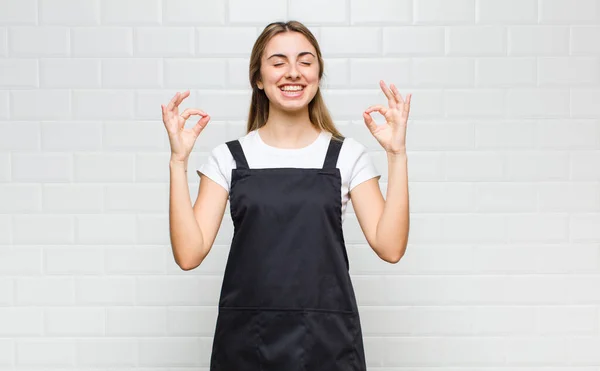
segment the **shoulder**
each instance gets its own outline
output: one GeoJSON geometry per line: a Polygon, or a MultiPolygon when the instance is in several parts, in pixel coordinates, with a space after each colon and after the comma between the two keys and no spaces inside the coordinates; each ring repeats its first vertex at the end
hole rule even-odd
{"type": "Polygon", "coordinates": [[[349,137],[346,137],[343,142],[342,146],[340,150],[340,158],[347,160],[356,160],[362,156],[367,152],[366,146],[361,143],[353,138],[349,137]]]}

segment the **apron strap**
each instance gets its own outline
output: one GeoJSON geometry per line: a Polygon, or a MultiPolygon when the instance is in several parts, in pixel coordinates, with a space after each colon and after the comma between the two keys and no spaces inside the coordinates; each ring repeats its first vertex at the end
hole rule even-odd
{"type": "Polygon", "coordinates": [[[249,169],[248,164],[239,140],[233,140],[226,143],[236,163],[236,169],[249,169]]]}
{"type": "Polygon", "coordinates": [[[335,169],[340,151],[343,143],[344,138],[342,136],[341,140],[337,140],[332,137],[330,140],[329,146],[326,155],[323,167],[323,169],[335,169]]]}

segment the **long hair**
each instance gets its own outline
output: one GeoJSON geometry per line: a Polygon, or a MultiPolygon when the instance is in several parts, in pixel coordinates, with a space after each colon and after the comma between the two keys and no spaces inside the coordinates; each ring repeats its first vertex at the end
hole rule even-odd
{"type": "MultiPolygon", "coordinates": [[[[258,88],[257,83],[260,79],[261,59],[267,44],[273,37],[280,33],[287,32],[296,32],[300,33],[306,37],[316,50],[319,67],[319,79],[320,81],[324,73],[324,63],[318,42],[309,29],[304,25],[297,21],[290,21],[286,22],[276,22],[268,24],[257,39],[253,47],[250,59],[249,74],[250,83],[252,88],[252,95],[247,124],[247,132],[257,129],[265,125],[269,115],[269,100],[264,91],[258,88]]],[[[310,121],[316,128],[330,132],[334,138],[341,139],[342,135],[335,126],[321,94],[320,88],[318,88],[315,96],[309,103],[308,108],[310,121]]]]}

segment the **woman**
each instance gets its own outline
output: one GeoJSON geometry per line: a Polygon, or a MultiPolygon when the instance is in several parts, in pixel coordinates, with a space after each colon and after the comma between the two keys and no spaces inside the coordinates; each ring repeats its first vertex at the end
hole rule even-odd
{"type": "Polygon", "coordinates": [[[187,109],[180,114],[177,107],[190,93],[176,94],[169,104],[161,107],[171,146],[170,233],[175,260],[183,270],[196,268],[210,251],[222,220],[228,197],[235,229],[220,295],[218,316],[210,365],[213,371],[281,370],[331,371],[366,370],[361,327],[356,301],[348,270],[348,263],[342,230],[342,223],[347,201],[351,199],[360,225],[370,246],[382,260],[397,263],[405,253],[409,225],[405,137],[411,94],[404,101],[394,84],[389,88],[381,81],[379,85],[388,99],[389,107],[374,105],[363,112],[365,124],[387,153],[389,174],[387,200],[383,199],[378,183],[379,176],[362,145],[337,131],[324,104],[319,88],[324,66],[318,43],[310,31],[300,22],[269,24],[256,41],[251,54],[250,80],[253,91],[246,136],[215,147],[208,161],[197,171],[201,178],[196,204],[191,207],[185,174],[189,155],[197,137],[206,126],[211,117],[200,109],[187,109]],[[194,128],[184,130],[184,123],[192,115],[202,116],[194,128]],[[378,126],[369,115],[376,111],[385,116],[386,124],[378,126]]]}

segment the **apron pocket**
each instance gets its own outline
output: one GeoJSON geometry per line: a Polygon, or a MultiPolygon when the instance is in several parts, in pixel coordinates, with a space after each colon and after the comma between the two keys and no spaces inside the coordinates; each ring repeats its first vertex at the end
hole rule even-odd
{"type": "Polygon", "coordinates": [[[261,312],[258,319],[258,350],[260,361],[260,371],[302,371],[306,370],[304,366],[306,329],[305,322],[305,313],[300,311],[282,311],[270,310],[261,312]]]}
{"type": "Polygon", "coordinates": [[[258,355],[256,349],[256,336],[257,312],[248,310],[234,310],[221,308],[217,320],[212,353],[211,370],[219,371],[246,370],[258,370],[258,355]]]}
{"type": "Polygon", "coordinates": [[[308,333],[307,338],[307,346],[306,350],[310,357],[306,361],[306,366],[308,370],[315,371],[342,371],[363,370],[360,360],[356,356],[357,351],[356,346],[356,339],[359,327],[357,314],[340,312],[315,312],[308,312],[306,319],[308,333]]]}

